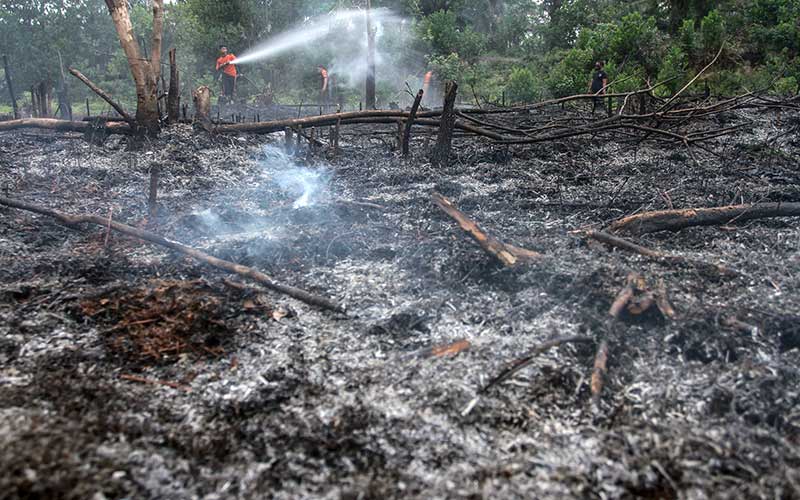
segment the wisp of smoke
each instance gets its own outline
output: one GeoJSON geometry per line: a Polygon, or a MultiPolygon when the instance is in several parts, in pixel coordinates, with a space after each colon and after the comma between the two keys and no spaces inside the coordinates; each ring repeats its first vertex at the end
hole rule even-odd
{"type": "MultiPolygon", "coordinates": [[[[365,11],[356,9],[338,11],[328,15],[315,18],[294,29],[287,31],[269,39],[244,53],[235,60],[235,64],[246,64],[270,58],[296,47],[309,44],[325,36],[339,25],[353,26],[356,21],[364,22],[365,11]]],[[[373,22],[383,22],[400,21],[401,18],[393,14],[387,9],[380,8],[371,10],[370,15],[373,22]]]]}
{"type": "Polygon", "coordinates": [[[296,198],[293,204],[295,209],[311,206],[326,199],[329,195],[330,173],[326,168],[319,167],[314,169],[297,164],[282,150],[273,146],[265,146],[263,153],[264,157],[263,164],[267,170],[267,172],[279,188],[296,198]]]}

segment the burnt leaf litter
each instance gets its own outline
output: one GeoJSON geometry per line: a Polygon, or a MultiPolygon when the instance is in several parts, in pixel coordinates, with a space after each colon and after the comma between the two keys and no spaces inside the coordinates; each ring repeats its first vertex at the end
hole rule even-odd
{"type": "Polygon", "coordinates": [[[426,161],[425,146],[434,142],[430,131],[415,131],[410,160],[392,151],[394,127],[344,127],[339,155],[301,148],[293,158],[282,154],[283,136],[210,137],[179,125],[141,147],[129,147],[127,138],[112,135],[99,145],[72,134],[17,132],[0,134],[0,180],[4,195],[71,213],[95,214],[151,230],[211,254],[264,271],[278,281],[340,301],[348,315],[325,312],[242,281],[167,250],[94,227],[76,231],[47,218],[7,208],[0,209],[0,498],[610,498],[800,498],[800,221],[780,218],[647,234],[634,239],[643,246],[736,269],[731,277],[702,268],[654,261],[579,238],[571,230],[599,227],[634,211],[770,201],[800,201],[800,118],[740,110],[707,119],[754,123],[693,151],[654,141],[638,144],[604,135],[522,146],[493,145],[472,137],[456,137],[452,161],[438,168],[426,161]],[[546,255],[543,259],[507,270],[491,259],[430,201],[440,191],[496,238],[546,255]],[[631,272],[653,285],[662,281],[675,317],[658,313],[609,315],[609,308],[631,272]],[[529,366],[481,395],[469,412],[463,410],[487,382],[533,346],[566,335],[590,336],[594,343],[565,343],[536,357],[529,366]],[[593,405],[589,382],[599,342],[608,343],[607,375],[598,408],[593,405]],[[160,167],[158,219],[147,220],[149,170],[160,167]],[[305,207],[296,202],[305,188],[298,179],[310,172],[316,189],[305,207]]]}

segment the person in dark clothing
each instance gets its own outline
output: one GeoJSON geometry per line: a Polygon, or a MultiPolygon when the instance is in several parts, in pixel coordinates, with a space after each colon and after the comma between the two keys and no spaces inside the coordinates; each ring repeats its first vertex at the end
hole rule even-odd
{"type": "Polygon", "coordinates": [[[608,85],[608,76],[603,69],[604,65],[603,61],[597,61],[595,64],[595,70],[592,78],[589,84],[590,93],[596,95],[593,98],[593,107],[592,111],[593,115],[598,106],[602,106],[603,99],[600,97],[606,93],[606,89],[608,85]]]}

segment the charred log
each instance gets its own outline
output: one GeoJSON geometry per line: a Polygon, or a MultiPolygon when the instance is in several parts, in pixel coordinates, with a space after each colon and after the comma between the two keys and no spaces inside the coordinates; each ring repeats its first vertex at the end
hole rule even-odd
{"type": "Polygon", "coordinates": [[[433,193],[432,200],[438,207],[459,224],[459,225],[472,239],[476,241],[485,252],[507,267],[512,267],[516,265],[521,261],[531,261],[543,256],[536,252],[503,243],[485,232],[473,221],[462,212],[456,208],[450,200],[438,193],[433,193]]]}
{"type": "Polygon", "coordinates": [[[67,226],[72,228],[85,223],[108,227],[116,231],[175,251],[188,256],[216,268],[251,279],[274,291],[284,294],[311,305],[337,312],[344,312],[343,308],[332,300],[289,285],[279,284],[267,275],[252,268],[215,257],[193,248],[171,240],[157,234],[94,215],[71,215],[59,211],[12,199],[0,197],[0,204],[10,207],[52,217],[67,226]]]}
{"type": "Polygon", "coordinates": [[[623,218],[613,222],[609,227],[611,231],[638,235],[665,230],[677,231],[687,227],[729,224],[738,221],[744,221],[763,218],[800,216],[800,202],[778,203],[762,203],[706,208],[695,208],[675,210],[665,210],[646,212],[623,218]]]}

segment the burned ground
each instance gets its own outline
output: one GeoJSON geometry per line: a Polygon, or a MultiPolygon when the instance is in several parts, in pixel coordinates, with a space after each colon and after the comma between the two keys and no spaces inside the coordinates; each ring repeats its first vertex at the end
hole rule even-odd
{"type": "Polygon", "coordinates": [[[424,159],[425,132],[416,134],[413,159],[403,160],[388,148],[394,129],[347,129],[339,156],[301,154],[290,166],[319,172],[324,188],[310,206],[294,208],[297,193],[277,180],[289,167],[276,150],[280,137],[206,137],[179,126],[139,149],[129,149],[125,138],[111,137],[100,147],[75,136],[26,133],[0,134],[0,178],[5,195],[72,213],[92,213],[143,226],[221,257],[261,269],[276,279],[338,300],[347,306],[347,315],[324,312],[271,292],[238,286],[239,280],[147,243],[89,227],[76,231],[39,216],[4,208],[0,212],[1,303],[0,350],[0,498],[454,497],[597,498],[800,498],[800,224],[787,218],[649,234],[635,239],[641,245],[735,269],[731,277],[703,267],[650,261],[583,240],[571,230],[598,226],[638,210],[765,201],[800,201],[800,149],[796,117],[739,111],[713,119],[753,125],[705,144],[715,153],[646,141],[643,145],[602,136],[526,146],[489,145],[470,138],[455,139],[455,158],[447,166],[434,167],[424,159]],[[577,334],[609,341],[609,376],[599,409],[592,408],[589,383],[596,344],[566,344],[537,357],[533,365],[483,395],[469,413],[461,412],[483,384],[531,347],[556,336],[577,334]],[[542,260],[509,270],[498,266],[430,202],[433,190],[442,193],[502,240],[546,254],[542,260]],[[631,270],[653,283],[662,278],[677,315],[671,320],[656,314],[612,320],[607,310],[631,270]],[[161,167],[159,221],[146,221],[148,172],[161,167]],[[467,339],[470,349],[437,357],[429,348],[467,339]]]}

